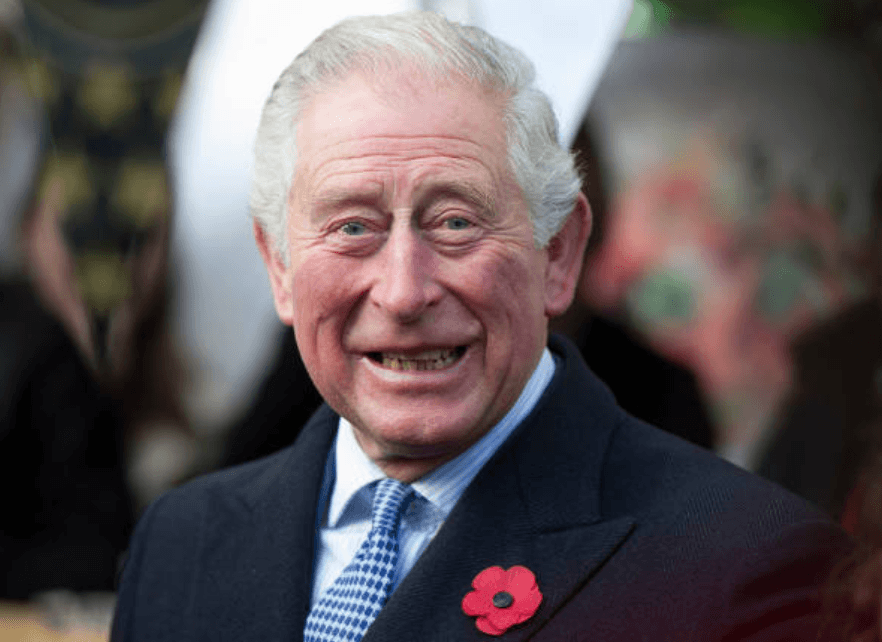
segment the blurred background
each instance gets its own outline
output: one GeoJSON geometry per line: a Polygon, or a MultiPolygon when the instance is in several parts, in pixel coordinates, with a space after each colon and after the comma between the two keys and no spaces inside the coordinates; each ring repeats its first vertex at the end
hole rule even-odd
{"type": "Polygon", "coordinates": [[[275,316],[265,272],[253,242],[247,208],[253,138],[263,101],[279,72],[319,31],[347,15],[424,8],[485,28],[523,49],[536,62],[539,84],[551,95],[561,124],[560,139],[578,154],[596,222],[576,303],[554,326],[574,340],[628,411],[786,486],[842,520],[877,443],[882,389],[882,240],[882,4],[867,0],[613,0],[532,2],[524,0],[335,0],[319,4],[276,0],[0,0],[0,480],[9,497],[0,516],[0,636],[106,637],[117,570],[138,513],[158,494],[198,474],[261,456],[289,444],[319,402],[292,340],[275,316]]]}

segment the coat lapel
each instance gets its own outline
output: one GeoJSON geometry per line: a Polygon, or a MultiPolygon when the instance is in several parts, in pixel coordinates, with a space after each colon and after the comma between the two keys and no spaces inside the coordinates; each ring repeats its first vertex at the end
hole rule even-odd
{"type": "MultiPolygon", "coordinates": [[[[248,539],[235,548],[236,577],[244,584],[235,587],[237,613],[247,613],[254,618],[261,633],[261,640],[300,640],[310,604],[316,531],[316,511],[327,454],[334,439],[337,417],[327,406],[322,406],[306,425],[294,446],[280,455],[275,468],[241,489],[237,497],[248,511],[242,518],[247,521],[238,533],[245,533],[248,539]]],[[[223,533],[222,539],[234,538],[234,533],[223,533]]]]}
{"type": "Polygon", "coordinates": [[[396,590],[364,637],[364,642],[412,639],[431,640],[489,640],[475,625],[475,618],[464,615],[460,604],[476,575],[486,567],[522,565],[533,571],[544,598],[534,617],[497,638],[504,641],[529,639],[578,590],[603,566],[634,528],[634,520],[626,516],[605,520],[601,512],[599,491],[603,460],[618,412],[611,394],[589,371],[571,345],[552,344],[552,348],[564,355],[554,379],[532,414],[476,477],[416,565],[396,590]]]}

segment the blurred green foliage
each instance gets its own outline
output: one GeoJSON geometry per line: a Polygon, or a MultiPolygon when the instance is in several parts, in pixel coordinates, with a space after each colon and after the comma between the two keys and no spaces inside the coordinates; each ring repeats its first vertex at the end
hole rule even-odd
{"type": "Polygon", "coordinates": [[[712,3],[705,0],[635,0],[635,5],[625,32],[626,37],[636,38],[653,36],[674,27],[691,25],[706,26],[736,32],[768,37],[787,38],[800,38],[822,36],[833,27],[833,6],[831,0],[716,0],[712,3]]]}

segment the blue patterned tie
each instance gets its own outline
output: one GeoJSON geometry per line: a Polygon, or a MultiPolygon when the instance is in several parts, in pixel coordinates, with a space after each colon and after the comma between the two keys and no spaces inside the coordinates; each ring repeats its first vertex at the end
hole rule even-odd
{"type": "Polygon", "coordinates": [[[415,494],[413,488],[393,479],[386,478],[380,481],[375,491],[372,507],[372,524],[371,529],[352,561],[323,595],[309,613],[304,630],[304,642],[359,642],[391,594],[393,578],[398,558],[398,531],[402,514],[415,494]]]}

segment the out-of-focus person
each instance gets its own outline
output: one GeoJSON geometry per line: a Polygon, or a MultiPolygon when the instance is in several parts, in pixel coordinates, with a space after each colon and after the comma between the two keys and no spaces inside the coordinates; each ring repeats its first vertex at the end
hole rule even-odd
{"type": "MultiPolygon", "coordinates": [[[[873,388],[868,404],[872,409],[858,434],[852,437],[858,443],[849,453],[851,460],[839,484],[847,489],[842,518],[843,527],[854,535],[857,545],[851,555],[841,562],[833,574],[827,591],[824,628],[821,635],[824,641],[872,642],[882,640],[882,357],[879,357],[872,372],[849,373],[859,384],[873,388]]],[[[874,194],[873,256],[872,267],[874,278],[872,300],[867,304],[875,309],[864,311],[863,316],[876,321],[875,336],[882,335],[882,172],[879,173],[874,194]]],[[[850,320],[847,315],[844,323],[851,325],[850,320]]]]}
{"type": "MultiPolygon", "coordinates": [[[[579,296],[566,313],[552,322],[552,329],[567,335],[576,343],[590,367],[612,390],[621,406],[636,417],[703,447],[710,448],[714,445],[714,429],[696,376],[688,367],[670,358],[656,349],[621,315],[611,315],[608,310],[597,310],[587,297],[579,296]]],[[[605,150],[601,148],[589,118],[584,118],[572,145],[583,176],[583,189],[590,203],[593,216],[592,231],[586,251],[586,270],[603,242],[610,215],[609,187],[605,174],[609,160],[605,150]]]]}
{"type": "Polygon", "coordinates": [[[850,460],[848,438],[867,418],[870,384],[866,371],[880,355],[878,336],[867,334],[860,346],[847,338],[868,330],[865,314],[836,339],[828,325],[847,309],[859,316],[869,295],[867,272],[869,201],[874,169],[882,159],[882,104],[870,66],[855,46],[831,38],[779,40],[696,27],[672,29],[656,38],[621,42],[595,97],[589,118],[605,156],[611,204],[603,241],[588,263],[581,293],[595,311],[626,322],[653,350],[693,371],[713,426],[713,447],[724,457],[784,485],[838,517],[848,486],[836,486],[850,460]]]}
{"type": "Polygon", "coordinates": [[[0,599],[33,600],[48,591],[113,592],[122,553],[141,505],[186,474],[192,453],[169,447],[151,459],[141,456],[143,443],[161,443],[169,433],[177,445],[191,443],[177,397],[175,360],[165,328],[168,238],[171,194],[162,138],[172,112],[188,50],[199,24],[199,3],[182,3],[185,12],[155,2],[122,9],[99,1],[84,2],[74,15],[54,4],[28,0],[20,5],[12,41],[14,53],[5,69],[27,96],[35,113],[37,159],[27,180],[25,203],[6,217],[15,256],[0,285],[0,353],[0,485],[12,491],[0,518],[0,566],[5,572],[0,599]],[[150,20],[134,23],[130,11],[150,20]]]}
{"type": "Polygon", "coordinates": [[[60,315],[41,302],[63,295],[56,274],[63,266],[60,244],[51,238],[52,222],[47,223],[46,207],[26,214],[25,202],[36,174],[43,122],[42,105],[33,96],[26,71],[29,60],[23,52],[21,24],[10,25],[4,45],[0,86],[2,110],[0,128],[16,135],[3,138],[3,158],[21,157],[23,163],[3,163],[4,207],[4,268],[0,284],[0,483],[8,497],[0,518],[0,565],[3,569],[0,599],[26,600],[41,591],[61,587],[83,591],[112,590],[118,558],[134,521],[134,512],[124,473],[121,425],[115,404],[102,392],[60,315]]]}

